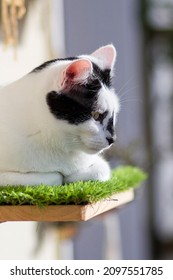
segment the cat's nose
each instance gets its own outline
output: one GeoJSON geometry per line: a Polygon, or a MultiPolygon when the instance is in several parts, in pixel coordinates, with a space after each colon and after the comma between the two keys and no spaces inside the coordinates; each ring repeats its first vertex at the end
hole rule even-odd
{"type": "Polygon", "coordinates": [[[112,143],[114,143],[114,138],[112,137],[110,138],[106,137],[107,140],[110,146],[112,143]]]}

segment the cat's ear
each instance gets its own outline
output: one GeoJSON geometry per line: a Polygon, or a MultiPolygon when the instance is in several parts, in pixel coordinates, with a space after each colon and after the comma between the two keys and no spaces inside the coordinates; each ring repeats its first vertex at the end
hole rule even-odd
{"type": "Polygon", "coordinates": [[[78,83],[78,84],[83,83],[86,81],[91,74],[93,70],[92,63],[87,59],[78,59],[71,63],[70,64],[64,71],[63,74],[63,79],[61,85],[62,86],[78,83]]]}
{"type": "Polygon", "coordinates": [[[105,68],[112,69],[114,65],[116,58],[116,51],[115,47],[112,44],[108,45],[102,47],[98,49],[90,55],[100,60],[101,61],[102,61],[104,69],[105,68]]]}

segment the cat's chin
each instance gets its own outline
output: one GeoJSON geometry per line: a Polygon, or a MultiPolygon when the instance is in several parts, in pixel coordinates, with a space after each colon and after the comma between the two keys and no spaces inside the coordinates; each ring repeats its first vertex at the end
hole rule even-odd
{"type": "Polygon", "coordinates": [[[103,151],[103,150],[108,148],[109,146],[107,142],[107,141],[102,140],[98,138],[98,139],[89,138],[80,136],[80,147],[83,152],[90,154],[97,154],[103,151]]]}
{"type": "Polygon", "coordinates": [[[99,154],[106,150],[110,148],[110,146],[107,146],[103,148],[89,147],[85,146],[83,149],[83,152],[90,154],[99,154]]]}

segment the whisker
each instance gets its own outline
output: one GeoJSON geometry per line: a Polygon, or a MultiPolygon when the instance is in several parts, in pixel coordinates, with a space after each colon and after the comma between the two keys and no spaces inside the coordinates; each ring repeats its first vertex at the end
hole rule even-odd
{"type": "Polygon", "coordinates": [[[137,98],[132,98],[121,100],[120,99],[120,104],[128,103],[133,102],[137,102],[142,103],[143,101],[143,99],[139,97],[135,97],[137,98]]]}
{"type": "Polygon", "coordinates": [[[129,92],[139,87],[137,84],[136,86],[134,86],[130,88],[129,88],[120,95],[119,94],[120,100],[129,92]]]}
{"type": "Polygon", "coordinates": [[[119,89],[117,94],[120,94],[129,84],[133,79],[133,77],[131,77],[119,88],[121,89],[119,89]]]}

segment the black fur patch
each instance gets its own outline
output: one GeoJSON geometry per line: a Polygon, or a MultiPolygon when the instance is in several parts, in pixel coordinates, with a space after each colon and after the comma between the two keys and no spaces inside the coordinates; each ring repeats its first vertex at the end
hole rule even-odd
{"type": "Polygon", "coordinates": [[[91,118],[91,113],[95,105],[96,101],[96,97],[88,94],[85,95],[80,98],[76,95],[81,93],[74,92],[74,91],[69,94],[65,93],[62,93],[58,94],[57,92],[53,91],[49,93],[48,92],[46,99],[46,100],[51,112],[56,118],[68,121],[71,124],[79,125],[78,124],[88,120],[91,118]]]}
{"type": "Polygon", "coordinates": [[[111,117],[108,122],[107,129],[110,133],[112,137],[114,134],[115,130],[113,124],[113,117],[111,117]]]}
{"type": "Polygon", "coordinates": [[[32,70],[32,72],[38,72],[44,69],[50,65],[51,64],[57,61],[65,61],[69,60],[70,61],[78,59],[77,57],[70,57],[68,58],[55,59],[48,61],[47,61],[37,67],[32,70]]]}
{"type": "Polygon", "coordinates": [[[93,64],[93,71],[95,76],[98,77],[99,80],[108,87],[110,88],[111,86],[111,82],[110,69],[107,69],[103,70],[98,67],[95,63],[91,63],[93,64]]]}

